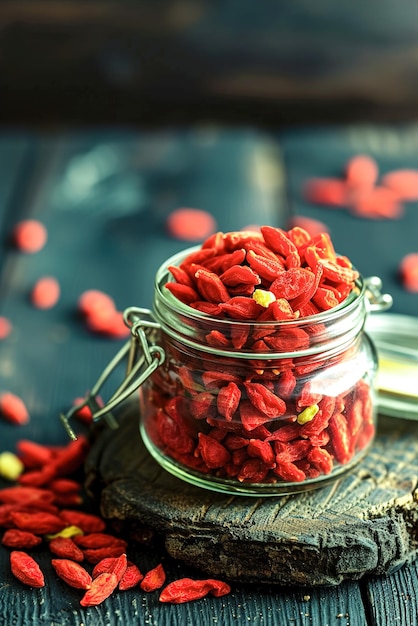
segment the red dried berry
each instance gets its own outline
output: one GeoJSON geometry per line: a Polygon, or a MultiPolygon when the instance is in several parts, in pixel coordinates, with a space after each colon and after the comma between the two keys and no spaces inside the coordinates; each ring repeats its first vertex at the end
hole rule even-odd
{"type": "Polygon", "coordinates": [[[15,225],[13,232],[13,239],[16,246],[20,251],[27,253],[34,253],[40,251],[46,243],[47,239],[47,229],[42,223],[34,219],[29,219],[27,220],[23,220],[15,225]]]}
{"type": "Polygon", "coordinates": [[[89,573],[78,563],[69,559],[52,559],[51,563],[56,572],[59,577],[72,587],[79,589],[83,589],[87,590],[90,589],[92,583],[92,579],[89,573]]]}
{"type": "Polygon", "coordinates": [[[162,587],[166,579],[166,574],[162,564],[159,564],[154,568],[146,573],[140,584],[141,589],[146,592],[151,592],[156,590],[162,587]]]}
{"type": "Polygon", "coordinates": [[[171,236],[180,240],[189,241],[196,241],[204,239],[210,236],[216,229],[216,222],[213,216],[205,210],[189,208],[180,208],[171,212],[168,216],[166,222],[166,227],[168,232],[171,236]]]}
{"type": "Polygon", "coordinates": [[[31,293],[31,299],[32,303],[36,308],[43,309],[48,309],[54,307],[58,302],[60,295],[60,286],[58,281],[55,277],[47,276],[38,280],[33,287],[31,293]]]}
{"type": "Polygon", "coordinates": [[[6,339],[11,333],[12,331],[12,325],[10,321],[5,317],[4,316],[0,316],[0,340],[6,339]]]}
{"type": "Polygon", "coordinates": [[[45,586],[44,576],[37,562],[29,555],[23,551],[17,550],[10,553],[10,562],[12,574],[24,584],[36,588],[40,588],[45,586]]]}
{"type": "Polygon", "coordinates": [[[418,170],[404,169],[406,170],[398,170],[387,173],[386,175],[382,177],[381,184],[396,193],[400,200],[410,201],[414,201],[418,200],[418,170]]]}
{"type": "Polygon", "coordinates": [[[107,572],[101,574],[96,578],[92,580],[90,588],[86,592],[80,601],[80,605],[84,607],[100,605],[105,599],[107,599],[116,588],[118,584],[118,580],[116,575],[112,573],[105,573],[107,572]]]}
{"type": "Polygon", "coordinates": [[[370,188],[374,186],[378,178],[379,172],[378,166],[375,160],[371,157],[367,155],[355,155],[347,162],[345,170],[346,181],[350,186],[355,187],[370,188]]]}
{"type": "Polygon", "coordinates": [[[418,253],[410,253],[403,257],[400,263],[399,270],[399,274],[401,282],[404,288],[409,291],[413,293],[418,292],[418,253]]]}
{"type": "Polygon", "coordinates": [[[11,423],[19,425],[23,425],[28,423],[30,419],[29,413],[23,400],[16,395],[10,392],[5,392],[0,395],[0,414],[11,423]]]}

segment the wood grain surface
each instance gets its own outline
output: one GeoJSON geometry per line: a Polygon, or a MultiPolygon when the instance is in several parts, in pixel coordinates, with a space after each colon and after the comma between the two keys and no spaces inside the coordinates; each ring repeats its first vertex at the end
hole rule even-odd
{"type": "MultiPolygon", "coordinates": [[[[402,294],[394,272],[399,258],[416,240],[418,214],[414,203],[410,203],[403,218],[395,222],[368,222],[342,212],[307,205],[300,196],[300,186],[307,175],[339,175],[347,156],[363,149],[375,156],[382,170],[416,164],[417,133],[414,125],[407,128],[307,128],[287,132],[272,130],[267,141],[257,133],[219,133],[213,129],[170,134],[116,128],[49,132],[4,129],[0,136],[0,313],[13,321],[13,335],[0,343],[0,389],[13,391],[25,399],[32,421],[22,428],[0,421],[0,450],[13,450],[21,437],[52,445],[62,445],[68,441],[57,415],[85,392],[117,349],[117,342],[88,333],[75,313],[77,298],[84,289],[97,286],[113,295],[119,307],[151,304],[153,276],[159,264],[185,245],[168,237],[163,225],[168,211],[186,201],[216,211],[221,229],[256,221],[262,209],[263,221],[281,221],[289,206],[271,185],[272,171],[284,175],[280,155],[285,155],[285,177],[291,210],[326,221],[341,250],[356,257],[356,263],[368,273],[384,273],[385,288],[395,295],[396,312],[416,315],[418,295],[402,294]],[[49,236],[47,247],[37,255],[20,255],[9,244],[10,227],[23,216],[36,216],[46,224],[49,236]],[[62,298],[54,310],[34,311],[27,295],[34,280],[45,273],[57,275],[62,287],[62,298]],[[266,156],[272,144],[280,147],[273,171],[266,156]]],[[[370,571],[357,580],[347,579],[337,585],[232,582],[232,593],[224,598],[208,598],[180,606],[161,606],[156,595],[136,589],[112,596],[97,608],[84,609],[79,605],[80,593],[61,582],[52,570],[47,549],[37,549],[34,555],[46,573],[47,585],[43,590],[28,589],[11,575],[7,548],[0,548],[0,624],[6,626],[122,626],[137,624],[181,625],[250,624],[257,626],[394,626],[416,624],[418,613],[416,594],[418,575],[417,559],[403,564],[406,546],[413,551],[416,503],[412,500],[415,460],[408,452],[417,438],[416,423],[411,421],[404,451],[396,446],[397,429],[379,432],[380,443],[386,436],[385,450],[370,476],[351,477],[353,496],[362,484],[368,506],[378,508],[386,497],[389,508],[369,520],[363,519],[350,499],[349,525],[370,530],[361,553],[368,564],[377,541],[387,537],[386,559],[379,554],[370,571]],[[377,563],[394,569],[391,574],[375,573],[377,563]],[[387,510],[395,510],[388,535],[387,510]],[[375,486],[385,484],[383,499],[375,486]]],[[[131,544],[130,555],[145,571],[162,561],[169,579],[201,575],[202,569],[168,553],[160,532],[155,533],[151,543],[131,544]]],[[[315,515],[307,528],[304,515],[297,528],[307,544],[322,512],[313,508],[315,515]]],[[[197,519],[211,515],[210,492],[198,495],[206,502],[197,519]]],[[[304,568],[314,570],[318,545],[312,545],[304,568]]],[[[332,495],[327,486],[329,519],[334,520],[342,514],[341,507],[331,510],[332,495]]],[[[113,461],[112,475],[126,475],[118,452],[113,461]]],[[[282,502],[292,520],[298,516],[291,499],[282,502]]],[[[251,499],[255,519],[261,519],[265,508],[251,499]]],[[[133,521],[138,511],[138,498],[127,503],[133,521]]],[[[128,457],[131,470],[139,462],[130,449],[128,457]]],[[[333,571],[332,576],[355,577],[358,573],[333,571]]],[[[95,492],[104,498],[106,490],[94,480],[95,492]]],[[[247,530],[241,503],[241,533],[247,530]]],[[[179,496],[170,492],[170,507],[179,496]]],[[[95,459],[96,471],[102,468],[100,457],[95,459]]],[[[161,480],[162,471],[157,467],[155,481],[161,480]]],[[[184,520],[185,512],[177,509],[175,515],[184,520]]],[[[140,447],[135,418],[135,443],[140,447]]],[[[106,443],[98,439],[95,452],[106,443]]],[[[343,553],[346,564],[350,549],[343,553]]]]}

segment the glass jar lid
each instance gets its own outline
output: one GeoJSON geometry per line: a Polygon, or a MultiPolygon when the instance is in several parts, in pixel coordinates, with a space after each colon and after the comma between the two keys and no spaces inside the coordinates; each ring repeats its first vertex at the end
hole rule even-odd
{"type": "Polygon", "coordinates": [[[379,365],[376,383],[378,392],[378,412],[384,415],[418,421],[418,317],[391,313],[378,314],[373,312],[367,319],[365,329],[373,341],[379,356],[379,365]]]}

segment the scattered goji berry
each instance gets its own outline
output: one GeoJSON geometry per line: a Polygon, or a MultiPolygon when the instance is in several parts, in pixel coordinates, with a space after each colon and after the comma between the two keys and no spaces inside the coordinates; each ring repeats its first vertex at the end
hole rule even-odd
{"type": "Polygon", "coordinates": [[[418,200],[418,170],[406,169],[396,170],[389,172],[382,177],[381,184],[395,192],[400,200],[410,201],[414,201],[418,200]]]}
{"type": "Polygon", "coordinates": [[[57,575],[69,585],[74,588],[87,590],[91,588],[92,582],[92,578],[88,571],[78,563],[70,559],[52,559],[51,563],[57,575]]]}
{"type": "Polygon", "coordinates": [[[402,284],[405,289],[413,293],[418,292],[418,253],[409,253],[403,257],[400,263],[399,268],[399,277],[402,284]]]}
{"type": "Polygon", "coordinates": [[[202,209],[186,208],[180,208],[173,211],[167,216],[166,223],[166,227],[169,234],[175,238],[186,241],[197,241],[209,237],[216,229],[216,221],[210,213],[202,209]]]}
{"type": "Polygon", "coordinates": [[[13,239],[16,246],[20,251],[27,253],[34,253],[40,251],[45,246],[47,239],[47,229],[40,221],[33,219],[27,219],[21,221],[16,224],[13,230],[13,239]]]}
{"type": "Polygon", "coordinates": [[[101,574],[105,572],[110,573],[115,573],[119,583],[127,570],[128,562],[126,553],[122,552],[116,557],[106,557],[98,561],[94,566],[92,573],[92,577],[95,578],[101,574]]]}
{"type": "Polygon", "coordinates": [[[61,558],[65,559],[69,559],[77,562],[81,562],[84,560],[84,556],[83,552],[74,542],[71,538],[57,537],[49,541],[49,548],[52,553],[61,558]]]}
{"type": "Polygon", "coordinates": [[[0,340],[6,339],[11,334],[12,330],[12,324],[9,319],[3,316],[0,316],[0,340]]]}
{"type": "Polygon", "coordinates": [[[54,277],[48,275],[37,280],[32,289],[30,294],[32,303],[36,308],[43,309],[48,309],[54,307],[58,302],[60,295],[60,286],[58,280],[54,277]]]}
{"type": "Polygon", "coordinates": [[[42,538],[32,532],[24,531],[17,529],[13,528],[5,531],[1,540],[1,542],[4,546],[21,550],[24,549],[30,549],[37,546],[42,543],[42,538]]]}
{"type": "Polygon", "coordinates": [[[231,590],[230,586],[226,583],[214,579],[196,580],[189,578],[181,578],[170,583],[164,588],[159,597],[160,602],[179,604],[199,599],[204,597],[210,593],[216,597],[220,597],[228,594],[231,590]]]}
{"type": "Polygon", "coordinates": [[[142,581],[144,577],[137,565],[133,563],[128,561],[127,567],[119,582],[119,590],[124,591],[135,587],[142,581]]]}
{"type": "Polygon", "coordinates": [[[147,572],[144,577],[140,583],[140,587],[143,591],[147,592],[151,592],[161,588],[164,584],[166,579],[166,573],[162,564],[158,564],[157,566],[147,572]]]}
{"type": "Polygon", "coordinates": [[[103,572],[105,573],[99,574],[96,578],[92,580],[91,584],[80,601],[80,605],[84,607],[95,606],[100,604],[111,595],[118,585],[118,581],[117,576],[113,573],[103,572]]]}
{"type": "Polygon", "coordinates": [[[29,422],[30,418],[28,410],[23,400],[15,394],[11,392],[3,392],[0,396],[0,413],[3,418],[16,425],[23,425],[29,422]]]}
{"type": "Polygon", "coordinates": [[[45,586],[44,576],[38,564],[30,555],[23,551],[15,550],[10,553],[10,559],[11,571],[14,576],[24,584],[36,588],[40,588],[45,586]]]}
{"type": "Polygon", "coordinates": [[[377,181],[379,174],[379,170],[378,165],[374,159],[368,155],[355,155],[348,160],[345,167],[345,180],[349,186],[363,189],[373,187],[377,181]]]}

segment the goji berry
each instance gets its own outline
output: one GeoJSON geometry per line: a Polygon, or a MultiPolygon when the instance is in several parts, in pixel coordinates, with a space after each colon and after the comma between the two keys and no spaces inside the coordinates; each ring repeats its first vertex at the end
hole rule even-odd
{"type": "Polygon", "coordinates": [[[92,580],[91,584],[80,601],[80,605],[84,607],[92,606],[96,606],[100,604],[109,597],[118,585],[118,581],[117,576],[113,573],[104,572],[92,580]]]}
{"type": "Polygon", "coordinates": [[[61,558],[65,559],[69,559],[78,562],[82,562],[84,559],[84,555],[82,551],[74,542],[71,538],[57,537],[49,541],[49,548],[52,553],[61,558]]]}
{"type": "Polygon", "coordinates": [[[175,238],[186,241],[197,241],[209,237],[216,229],[216,221],[210,213],[202,209],[186,208],[180,208],[173,211],[167,216],[166,223],[166,227],[170,235],[175,238]]]}
{"type": "Polygon", "coordinates": [[[348,191],[346,182],[339,179],[325,178],[322,179],[318,178],[317,179],[313,178],[306,181],[304,186],[303,193],[305,200],[310,203],[317,204],[328,205],[336,207],[341,207],[346,205],[348,197],[348,191]]]}
{"type": "Polygon", "coordinates": [[[124,591],[135,587],[142,581],[144,577],[137,565],[133,563],[128,561],[127,567],[119,582],[119,590],[124,591]]]}
{"type": "Polygon", "coordinates": [[[21,221],[16,224],[13,230],[13,239],[16,246],[20,251],[27,253],[35,253],[41,250],[46,244],[48,234],[45,226],[40,221],[33,219],[27,219],[21,221]]]}
{"type": "Polygon", "coordinates": [[[9,319],[3,316],[0,316],[0,340],[6,339],[6,338],[10,336],[13,327],[12,324],[9,319]]]}
{"type": "Polygon", "coordinates": [[[396,193],[400,200],[410,201],[414,201],[418,200],[418,170],[406,169],[401,170],[396,170],[389,172],[382,177],[381,184],[396,193]]]}
{"type": "Polygon", "coordinates": [[[201,432],[198,434],[199,442],[196,451],[196,453],[200,455],[207,467],[215,469],[223,466],[230,461],[231,456],[227,449],[222,444],[212,437],[211,437],[201,432]]]}
{"type": "Polygon", "coordinates": [[[80,535],[74,538],[75,544],[84,549],[88,548],[91,549],[105,548],[114,546],[123,547],[126,551],[127,545],[127,541],[122,538],[117,537],[107,533],[99,532],[90,532],[84,535],[80,535]]]}
{"type": "Polygon", "coordinates": [[[30,549],[38,545],[42,542],[42,538],[38,536],[31,532],[19,530],[20,529],[7,529],[3,535],[1,542],[4,546],[17,549],[30,549]]]}
{"type": "Polygon", "coordinates": [[[161,588],[164,584],[166,579],[166,573],[162,564],[160,563],[155,567],[147,572],[144,577],[140,583],[140,587],[143,591],[148,592],[152,592],[156,590],[161,588]]]}
{"type": "Polygon", "coordinates": [[[412,293],[418,292],[418,253],[409,253],[403,257],[400,263],[399,268],[399,274],[400,280],[404,288],[412,293]]]}
{"type": "Polygon", "coordinates": [[[40,535],[57,532],[63,529],[66,525],[66,521],[57,515],[43,511],[35,511],[31,512],[19,511],[11,512],[11,518],[13,522],[18,529],[28,531],[40,535]]]}
{"type": "Polygon", "coordinates": [[[58,302],[60,295],[60,286],[58,280],[54,277],[48,275],[37,280],[32,289],[30,294],[32,303],[36,308],[43,309],[48,309],[54,307],[58,302]]]}
{"type": "Polygon", "coordinates": [[[23,400],[15,394],[11,392],[3,392],[0,396],[0,415],[8,421],[17,425],[23,425],[29,422],[30,418],[28,410],[23,400]]]}
{"type": "Polygon", "coordinates": [[[90,589],[92,582],[92,578],[88,571],[78,563],[69,559],[52,559],[51,563],[57,575],[69,585],[74,588],[86,590],[90,589]]]}
{"type": "Polygon", "coordinates": [[[12,574],[24,584],[36,588],[40,588],[45,586],[44,576],[37,562],[29,555],[25,551],[15,550],[10,553],[10,562],[12,574]]]}
{"type": "Polygon", "coordinates": [[[126,553],[122,552],[118,556],[114,557],[105,557],[96,562],[94,566],[92,574],[93,578],[95,578],[101,574],[105,572],[110,573],[115,573],[119,583],[127,570],[128,563],[126,553]]]}
{"type": "Polygon", "coordinates": [[[350,158],[346,164],[345,169],[345,178],[348,185],[357,188],[370,188],[374,186],[377,181],[379,174],[379,169],[375,160],[368,155],[363,155],[359,154],[350,158]]]}
{"type": "Polygon", "coordinates": [[[51,449],[33,441],[25,439],[20,439],[16,444],[16,449],[26,468],[37,468],[42,466],[51,461],[53,456],[51,449]]]}
{"type": "Polygon", "coordinates": [[[200,580],[196,580],[189,578],[183,578],[174,581],[168,584],[161,593],[159,597],[160,602],[176,604],[184,603],[202,598],[210,593],[217,597],[227,595],[231,590],[230,586],[226,583],[212,579],[200,580]]]}

